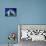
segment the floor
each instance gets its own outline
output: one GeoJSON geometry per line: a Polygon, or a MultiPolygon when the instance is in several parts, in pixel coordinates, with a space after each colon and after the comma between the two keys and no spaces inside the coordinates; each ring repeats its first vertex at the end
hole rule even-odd
{"type": "MultiPolygon", "coordinates": [[[[13,46],[46,46],[46,42],[44,41],[36,41],[32,42],[31,40],[25,41],[26,40],[21,40],[19,44],[20,45],[16,44],[13,46]]],[[[6,44],[0,44],[0,46],[9,46],[6,44]]],[[[10,46],[11,46],[11,45],[10,44],[10,46]]]]}
{"type": "Polygon", "coordinates": [[[22,40],[21,39],[20,46],[46,46],[46,42],[44,41],[36,41],[32,42],[31,40],[26,41],[22,40]]]}
{"type": "MultiPolygon", "coordinates": [[[[0,44],[0,46],[8,46],[8,44],[0,44]]],[[[18,46],[18,44],[17,44],[14,45],[15,46],[18,46]]],[[[12,46],[13,45],[9,45],[12,46]]]]}

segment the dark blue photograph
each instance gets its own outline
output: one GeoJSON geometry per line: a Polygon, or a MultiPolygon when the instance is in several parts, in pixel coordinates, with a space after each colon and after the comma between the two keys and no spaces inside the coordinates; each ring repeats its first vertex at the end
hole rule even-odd
{"type": "Polygon", "coordinates": [[[15,8],[5,8],[5,16],[17,16],[17,9],[15,8]]]}

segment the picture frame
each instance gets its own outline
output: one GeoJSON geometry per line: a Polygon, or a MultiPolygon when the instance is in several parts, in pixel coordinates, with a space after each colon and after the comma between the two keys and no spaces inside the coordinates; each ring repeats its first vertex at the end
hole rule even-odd
{"type": "Polygon", "coordinates": [[[17,15],[17,8],[5,8],[5,16],[8,17],[16,17],[17,15]]]}

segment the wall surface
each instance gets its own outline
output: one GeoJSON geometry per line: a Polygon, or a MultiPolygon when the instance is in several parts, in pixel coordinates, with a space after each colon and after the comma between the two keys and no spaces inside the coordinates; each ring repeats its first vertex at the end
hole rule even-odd
{"type": "MultiPolygon", "coordinates": [[[[46,0],[0,0],[0,44],[4,44],[8,43],[8,41],[7,37],[9,33],[10,32],[18,32],[17,28],[17,24],[46,24],[46,0]],[[5,17],[5,8],[17,8],[17,16],[15,17],[5,17]]],[[[17,43],[17,40],[16,41],[17,43]]]]}

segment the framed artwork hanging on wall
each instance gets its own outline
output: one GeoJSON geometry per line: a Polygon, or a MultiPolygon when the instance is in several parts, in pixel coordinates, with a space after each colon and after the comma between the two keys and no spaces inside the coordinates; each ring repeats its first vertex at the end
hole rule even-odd
{"type": "Polygon", "coordinates": [[[13,16],[11,17],[15,16],[16,18],[17,14],[17,9],[15,8],[5,8],[5,16],[9,17],[13,16]]]}

